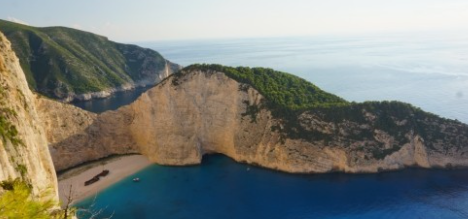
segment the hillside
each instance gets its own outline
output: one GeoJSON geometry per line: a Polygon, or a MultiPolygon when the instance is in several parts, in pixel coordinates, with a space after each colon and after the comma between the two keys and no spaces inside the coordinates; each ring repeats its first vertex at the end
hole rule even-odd
{"type": "Polygon", "coordinates": [[[115,154],[142,153],[154,162],[167,165],[187,165],[200,163],[204,154],[222,153],[238,161],[288,172],[300,173],[340,171],[347,172],[374,172],[399,169],[411,166],[430,168],[438,167],[447,168],[458,166],[468,167],[468,126],[457,121],[444,119],[405,103],[397,102],[368,102],[360,103],[348,102],[315,86],[309,82],[286,73],[260,68],[234,68],[216,65],[192,65],[169,77],[143,94],[133,103],[118,110],[97,115],[86,113],[77,113],[75,108],[63,104],[59,106],[42,98],[39,110],[42,118],[49,118],[47,129],[55,166],[59,171],[82,163],[115,154]],[[74,120],[62,120],[70,116],[74,120]],[[61,138],[52,138],[59,134],[61,138]]]}
{"type": "Polygon", "coordinates": [[[17,55],[31,89],[49,97],[70,101],[74,99],[84,100],[96,97],[104,97],[115,91],[129,89],[139,86],[153,85],[179,69],[179,66],[164,59],[158,52],[133,45],[117,43],[109,40],[105,37],[86,32],[64,27],[52,27],[38,28],[0,20],[0,29],[7,37],[11,41],[13,49],[17,55]]]}

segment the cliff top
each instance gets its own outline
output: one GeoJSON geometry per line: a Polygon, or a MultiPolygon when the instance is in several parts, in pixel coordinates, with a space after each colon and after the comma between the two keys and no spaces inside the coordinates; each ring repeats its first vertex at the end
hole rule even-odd
{"type": "Polygon", "coordinates": [[[258,91],[277,107],[286,108],[292,110],[301,110],[322,106],[330,106],[347,105],[350,103],[342,98],[330,93],[324,91],[315,85],[301,78],[291,74],[267,68],[231,67],[213,64],[196,64],[184,68],[182,72],[188,72],[196,70],[205,71],[215,71],[224,73],[229,77],[241,83],[249,85],[258,91]]]}

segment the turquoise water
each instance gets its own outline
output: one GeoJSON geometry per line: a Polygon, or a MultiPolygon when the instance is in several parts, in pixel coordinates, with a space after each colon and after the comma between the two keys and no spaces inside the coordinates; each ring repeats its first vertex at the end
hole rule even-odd
{"type": "MultiPolygon", "coordinates": [[[[105,190],[97,196],[94,209],[105,209],[101,217],[112,215],[114,219],[145,218],[176,219],[188,218],[195,219],[219,219],[224,218],[251,219],[267,218],[271,219],[346,218],[374,218],[378,219],[393,218],[417,219],[460,218],[468,218],[468,170],[452,170],[448,171],[413,169],[403,171],[374,174],[361,174],[357,175],[336,173],[312,175],[293,175],[236,163],[229,158],[219,155],[204,157],[203,165],[187,167],[166,167],[153,165],[105,190]],[[131,181],[134,177],[142,178],[138,184],[131,181]]],[[[93,199],[89,199],[77,204],[81,207],[88,207],[93,199]]]]}
{"type": "MultiPolygon", "coordinates": [[[[96,200],[94,209],[105,209],[102,218],[114,213],[113,218],[159,218],[163,219],[190,218],[216,219],[221,218],[257,219],[262,218],[282,219],[331,218],[424,218],[468,218],[468,170],[431,170],[413,169],[395,172],[364,175],[354,175],[337,173],[316,175],[292,175],[235,163],[228,158],[219,155],[205,157],[202,165],[187,167],[166,167],[154,165],[114,185],[101,193],[96,200]],[[132,183],[133,177],[140,177],[142,182],[132,183]]],[[[157,50],[171,61],[184,65],[195,63],[217,63],[234,66],[269,67],[293,73],[314,83],[326,90],[353,101],[378,100],[399,100],[411,103],[433,113],[468,123],[468,36],[456,36],[392,35],[394,36],[338,37],[280,38],[258,39],[163,42],[140,44],[157,50]]],[[[89,103],[84,108],[93,111],[103,111],[125,105],[137,98],[140,93],[130,93],[129,98],[114,98],[111,105],[104,101],[95,105],[89,103]]],[[[77,205],[88,207],[93,200],[87,199],[77,205]]]]}

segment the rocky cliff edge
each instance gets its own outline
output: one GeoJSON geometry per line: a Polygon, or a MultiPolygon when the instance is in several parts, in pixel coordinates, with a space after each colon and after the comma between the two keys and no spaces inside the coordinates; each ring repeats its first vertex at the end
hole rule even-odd
{"type": "Polygon", "coordinates": [[[299,111],[287,117],[278,114],[267,99],[249,84],[240,83],[222,72],[192,69],[170,77],[145,93],[133,103],[115,111],[111,111],[98,115],[83,112],[74,107],[67,105],[59,106],[70,110],[61,110],[52,103],[46,104],[39,104],[41,116],[50,124],[46,125],[49,133],[67,133],[66,136],[57,134],[48,134],[55,166],[59,171],[82,163],[115,154],[142,153],[155,163],[166,165],[188,165],[201,163],[204,154],[217,153],[224,154],[238,161],[293,173],[320,173],[334,171],[353,172],[374,172],[399,169],[411,166],[417,166],[426,168],[468,166],[468,127],[460,122],[444,119],[400,103],[367,103],[331,108],[321,108],[299,111]],[[74,118],[67,122],[64,122],[64,118],[74,118]]]}
{"type": "Polygon", "coordinates": [[[58,199],[57,182],[55,171],[48,148],[48,143],[46,138],[46,134],[42,127],[42,123],[37,113],[34,101],[35,98],[29,89],[25,76],[20,66],[18,59],[12,50],[10,43],[1,32],[0,35],[0,180],[12,180],[19,178],[31,184],[35,194],[43,194],[49,192],[58,199]]]}

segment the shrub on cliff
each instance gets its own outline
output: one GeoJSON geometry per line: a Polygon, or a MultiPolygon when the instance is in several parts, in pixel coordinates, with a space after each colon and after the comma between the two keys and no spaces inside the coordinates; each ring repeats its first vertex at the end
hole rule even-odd
{"type": "MultiPolygon", "coordinates": [[[[57,207],[57,203],[50,199],[38,197],[40,198],[32,197],[31,191],[31,187],[23,181],[17,179],[12,181],[4,181],[0,184],[4,191],[0,193],[0,218],[19,219],[58,219],[73,218],[69,215],[65,216],[61,210],[53,210],[57,207]]],[[[43,195],[48,196],[47,191],[43,195]]]]}

